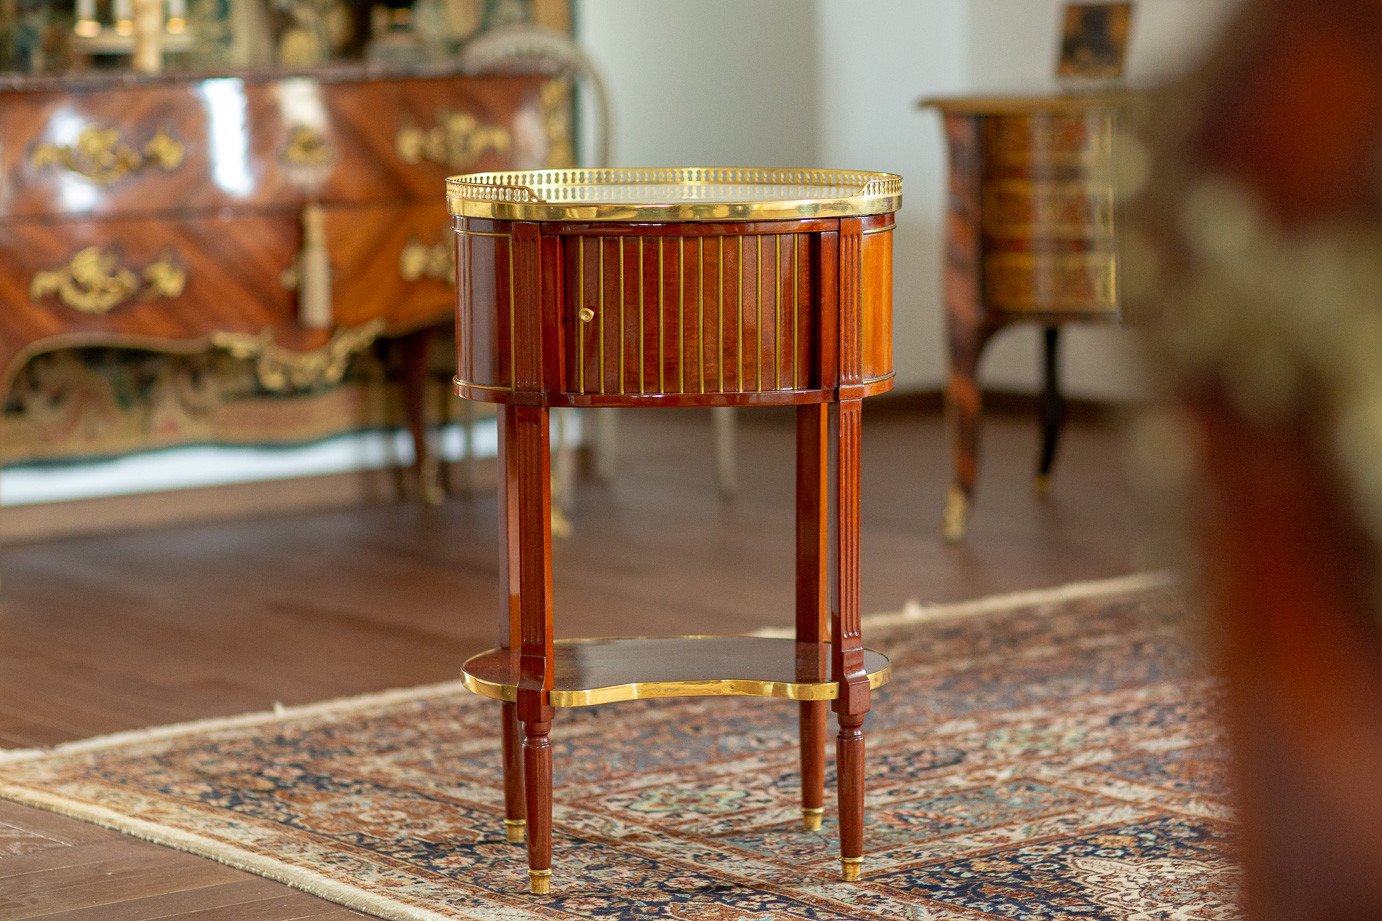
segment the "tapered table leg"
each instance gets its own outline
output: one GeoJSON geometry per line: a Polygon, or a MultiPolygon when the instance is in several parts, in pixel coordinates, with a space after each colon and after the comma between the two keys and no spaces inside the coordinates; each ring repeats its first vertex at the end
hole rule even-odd
{"type": "Polygon", "coordinates": [[[837,772],[842,873],[849,882],[860,878],[863,849],[864,799],[864,738],[862,726],[870,706],[870,687],[864,665],[860,616],[859,491],[859,471],[862,403],[858,400],[847,400],[828,406],[828,472],[827,485],[831,543],[829,584],[831,633],[831,679],[838,683],[839,693],[833,704],[839,725],[837,740],[837,772]]]}
{"type": "Polygon", "coordinates": [[[505,540],[511,586],[516,578],[519,631],[519,677],[516,694],[517,717],[524,724],[523,775],[531,892],[537,895],[550,892],[552,788],[551,748],[548,736],[553,712],[549,699],[553,681],[553,638],[551,572],[551,495],[549,413],[547,407],[505,404],[502,411],[506,492],[516,498],[516,539],[505,540]]]}
{"type": "MultiPolygon", "coordinates": [[[[499,465],[498,489],[499,555],[500,581],[505,593],[500,613],[498,647],[504,649],[517,649],[521,646],[520,615],[518,494],[512,483],[511,473],[516,473],[516,466],[511,464],[507,433],[510,425],[507,413],[499,412],[497,420],[500,429],[498,441],[499,465]]],[[[525,840],[526,818],[523,767],[523,734],[516,703],[505,702],[501,704],[502,758],[504,788],[506,840],[511,844],[520,844],[525,840]]]]}
{"type": "Polygon", "coordinates": [[[523,843],[526,832],[526,812],[523,758],[524,737],[518,717],[517,704],[505,701],[502,706],[502,744],[505,808],[505,824],[507,841],[511,844],[523,843]]]}
{"type": "MultiPolygon", "coordinates": [[[[827,574],[828,524],[827,510],[826,411],[823,404],[798,406],[796,454],[796,595],[797,681],[818,683],[828,679],[827,643],[829,636],[829,619],[825,586],[827,574]]],[[[803,829],[817,831],[822,824],[824,796],[824,751],[827,740],[827,701],[802,701],[799,707],[799,728],[803,829]]]]}
{"type": "Polygon", "coordinates": [[[549,738],[550,722],[527,722],[525,726],[523,753],[526,803],[528,816],[528,849],[530,888],[532,894],[549,895],[551,871],[552,769],[551,747],[549,738]]]}

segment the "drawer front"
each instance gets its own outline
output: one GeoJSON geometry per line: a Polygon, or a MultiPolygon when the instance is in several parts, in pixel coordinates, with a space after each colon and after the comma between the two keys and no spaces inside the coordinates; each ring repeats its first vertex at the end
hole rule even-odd
{"type": "Polygon", "coordinates": [[[1115,115],[1111,109],[1096,108],[1083,112],[1040,112],[986,116],[983,147],[984,171],[987,175],[1004,175],[1016,172],[1047,171],[1073,168],[1081,171],[1107,169],[1113,153],[1115,115]]]}
{"type": "Polygon", "coordinates": [[[1058,181],[1022,179],[992,180],[983,187],[983,231],[989,236],[1013,240],[1108,240],[1114,236],[1115,196],[1112,181],[1091,179],[1058,181]]]}
{"type": "Polygon", "coordinates": [[[983,151],[979,225],[982,236],[981,284],[985,303],[993,309],[1018,313],[1115,317],[1118,312],[1117,259],[1117,202],[1113,181],[1116,111],[1098,107],[1085,111],[1058,111],[986,116],[982,125],[983,151]]]}
{"type": "Polygon", "coordinates": [[[381,318],[388,333],[402,332],[434,324],[452,322],[454,316],[455,239],[445,202],[440,198],[435,203],[403,208],[333,208],[326,211],[325,226],[332,269],[333,313],[337,326],[354,327],[381,318]]]}
{"type": "Polygon", "coordinates": [[[1116,257],[1111,248],[1088,252],[1009,252],[989,253],[984,260],[984,285],[986,300],[993,308],[1028,313],[1059,312],[1093,315],[1116,315],[1118,308],[1116,257]]]}
{"type": "Polygon", "coordinates": [[[0,316],[0,328],[6,343],[32,345],[49,339],[148,345],[200,341],[215,331],[258,332],[267,327],[292,323],[296,315],[295,295],[282,284],[281,273],[295,259],[300,233],[298,220],[289,218],[203,219],[179,221],[118,220],[0,225],[0,297],[6,305],[0,316]]]}
{"type": "Polygon", "coordinates": [[[550,81],[535,76],[449,77],[334,82],[304,76],[256,82],[240,78],[206,79],[179,86],[154,84],[88,89],[71,93],[10,91],[0,101],[0,131],[4,132],[2,214],[12,216],[79,214],[111,215],[243,206],[292,205],[315,199],[326,203],[444,200],[444,177],[468,169],[535,168],[547,165],[550,151],[567,148],[560,134],[560,98],[552,94],[550,81]]]}
{"type": "Polygon", "coordinates": [[[739,393],[804,390],[817,387],[815,333],[810,248],[806,234],[718,234],[703,236],[577,236],[564,239],[566,297],[566,389],[571,393],[621,395],[739,393]]]}

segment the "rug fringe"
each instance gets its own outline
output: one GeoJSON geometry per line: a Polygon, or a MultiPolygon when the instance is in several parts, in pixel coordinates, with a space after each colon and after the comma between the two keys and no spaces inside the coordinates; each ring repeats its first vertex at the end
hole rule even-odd
{"type": "Polygon", "coordinates": [[[70,798],[0,783],[0,796],[15,802],[60,814],[140,839],[219,862],[240,871],[255,874],[351,909],[391,921],[456,921],[464,917],[479,918],[475,915],[443,914],[402,904],[395,898],[374,895],[311,870],[268,857],[257,856],[209,837],[150,822],[70,798]]]}

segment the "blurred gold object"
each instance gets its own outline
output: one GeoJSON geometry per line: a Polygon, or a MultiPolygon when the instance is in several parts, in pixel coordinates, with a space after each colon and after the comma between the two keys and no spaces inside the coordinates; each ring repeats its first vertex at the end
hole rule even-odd
{"type": "Polygon", "coordinates": [[[117,128],[99,125],[88,125],[81,130],[74,143],[66,145],[39,144],[35,147],[29,158],[30,169],[36,171],[56,165],[105,186],[144,169],[156,169],[171,173],[182,165],[186,146],[161,128],[139,149],[123,141],[117,128]]]}

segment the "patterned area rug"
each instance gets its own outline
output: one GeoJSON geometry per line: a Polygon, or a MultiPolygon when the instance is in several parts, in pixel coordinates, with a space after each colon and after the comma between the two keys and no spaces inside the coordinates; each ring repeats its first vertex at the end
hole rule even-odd
{"type": "Polygon", "coordinates": [[[775,701],[716,697],[629,703],[560,712],[553,731],[556,777],[553,896],[527,895],[524,851],[505,843],[497,750],[497,706],[450,684],[198,725],[173,727],[0,757],[0,794],[211,857],[389,919],[842,919],[1097,919],[1227,921],[1239,917],[1233,817],[1225,799],[1224,747],[1216,721],[1217,693],[1188,641],[1183,602],[1156,579],[1133,579],[931,609],[916,608],[866,622],[866,640],[894,657],[895,680],[878,693],[868,727],[868,821],[863,882],[840,883],[833,822],[816,834],[800,831],[794,707],[775,701]]]}

